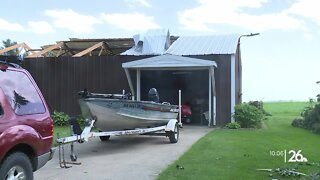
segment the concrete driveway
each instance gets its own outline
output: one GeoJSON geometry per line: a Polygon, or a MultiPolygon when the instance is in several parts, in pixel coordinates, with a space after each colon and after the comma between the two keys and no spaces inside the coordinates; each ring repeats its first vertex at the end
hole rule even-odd
{"type": "MultiPolygon", "coordinates": [[[[101,142],[99,138],[93,138],[88,142],[81,144],[75,143],[75,150],[78,157],[78,161],[82,163],[81,165],[72,165],[72,167],[67,169],[63,169],[59,167],[58,150],[52,160],[34,174],[35,180],[48,180],[59,179],[78,180],[82,179],[101,180],[116,180],[129,179],[146,180],[155,179],[161,171],[174,162],[198,140],[213,129],[203,126],[185,126],[180,131],[179,143],[171,144],[168,138],[164,137],[150,136],[133,136],[111,137],[109,141],[105,142],[101,142]]],[[[69,159],[70,152],[69,149],[70,145],[66,145],[66,159],[69,159]]]]}

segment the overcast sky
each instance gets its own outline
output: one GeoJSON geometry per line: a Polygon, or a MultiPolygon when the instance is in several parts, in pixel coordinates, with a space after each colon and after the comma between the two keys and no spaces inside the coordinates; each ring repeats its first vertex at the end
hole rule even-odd
{"type": "Polygon", "coordinates": [[[239,34],[262,33],[258,36],[241,38],[241,51],[243,66],[243,97],[245,101],[254,100],[274,101],[279,100],[308,100],[320,92],[320,86],[314,83],[320,79],[320,57],[319,53],[320,47],[319,43],[320,37],[320,17],[319,13],[320,1],[314,0],[188,0],[181,1],[167,0],[119,0],[115,1],[107,0],[92,0],[88,1],[80,0],[57,0],[53,1],[43,0],[14,1],[4,0],[1,2],[0,21],[0,41],[9,38],[18,42],[25,42],[33,48],[38,48],[42,45],[55,43],[56,41],[65,40],[69,38],[100,38],[131,37],[135,34],[143,32],[149,29],[168,28],[171,35],[183,36],[227,34],[234,33],[239,34]]]}

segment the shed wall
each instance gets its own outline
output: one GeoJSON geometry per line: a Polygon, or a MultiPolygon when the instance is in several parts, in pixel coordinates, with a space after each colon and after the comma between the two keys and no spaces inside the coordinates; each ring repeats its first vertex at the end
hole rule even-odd
{"type": "Polygon", "coordinates": [[[51,109],[65,112],[71,115],[76,115],[80,114],[80,109],[77,101],[78,97],[77,92],[86,88],[91,92],[104,93],[122,93],[122,90],[130,91],[124,70],[122,68],[122,63],[144,58],[148,56],[94,56],[92,57],[85,57],[77,58],[69,57],[47,58],[28,58],[23,63],[23,67],[29,71],[37,83],[51,109]]]}
{"type": "Polygon", "coordinates": [[[217,64],[217,68],[215,69],[216,91],[216,121],[218,126],[222,126],[229,122],[230,122],[231,116],[231,108],[230,110],[231,102],[231,96],[230,98],[231,90],[231,68],[230,70],[231,62],[231,56],[229,55],[203,55],[201,56],[189,56],[191,57],[208,60],[212,60],[216,62],[217,64]]]}
{"type": "MultiPolygon", "coordinates": [[[[42,58],[26,59],[23,63],[23,67],[27,69],[32,75],[37,83],[50,107],[54,110],[66,112],[71,115],[76,115],[80,114],[80,109],[77,101],[78,97],[77,92],[86,88],[91,92],[104,93],[121,93],[123,89],[127,92],[130,91],[124,71],[122,67],[122,63],[146,58],[151,56],[101,56],[99,57],[94,56],[90,57],[83,57],[77,58],[69,57],[47,58],[42,58]]],[[[231,91],[230,68],[231,64],[230,55],[199,55],[197,56],[188,56],[190,57],[208,60],[214,60],[217,64],[218,67],[215,71],[217,101],[216,105],[217,115],[217,125],[224,125],[230,121],[231,117],[231,109],[230,111],[231,101],[230,97],[231,91]]],[[[236,85],[237,89],[241,88],[241,77],[235,79],[240,84],[236,85]]],[[[131,72],[133,81],[135,81],[135,74],[131,72]]],[[[235,66],[241,68],[240,64],[235,66]]],[[[240,101],[236,99],[236,104],[240,101]]],[[[237,77],[240,74],[236,72],[237,77]]],[[[208,88],[207,86],[203,88],[208,88]]]]}

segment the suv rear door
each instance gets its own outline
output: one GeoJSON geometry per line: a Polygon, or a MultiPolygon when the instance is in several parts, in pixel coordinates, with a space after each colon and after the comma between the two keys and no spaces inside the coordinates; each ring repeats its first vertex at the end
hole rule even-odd
{"type": "Polygon", "coordinates": [[[12,121],[8,118],[4,118],[2,123],[6,126],[25,125],[33,128],[40,136],[42,140],[40,144],[36,145],[40,147],[39,149],[41,149],[40,154],[44,153],[49,151],[50,147],[44,144],[52,144],[52,126],[51,128],[52,121],[50,117],[50,113],[47,108],[43,98],[36,84],[31,77],[29,73],[22,69],[10,69],[10,68],[4,71],[0,71],[0,87],[3,91],[6,98],[3,100],[9,102],[6,108],[10,109],[14,113],[8,113],[15,117],[12,121]],[[41,148],[42,147],[47,147],[45,148],[41,148]]]}

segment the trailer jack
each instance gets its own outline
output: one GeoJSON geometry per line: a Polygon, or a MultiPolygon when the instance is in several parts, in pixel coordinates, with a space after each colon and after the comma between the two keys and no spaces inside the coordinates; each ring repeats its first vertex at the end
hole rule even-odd
{"type": "MultiPolygon", "coordinates": [[[[71,152],[70,156],[71,162],[70,161],[66,161],[65,158],[64,143],[60,143],[58,144],[59,150],[59,164],[61,168],[68,168],[73,167],[68,165],[81,165],[81,162],[75,162],[77,161],[77,157],[74,152],[74,142],[71,142],[70,144],[71,152]]],[[[58,137],[59,139],[59,134],[58,137]]]]}

